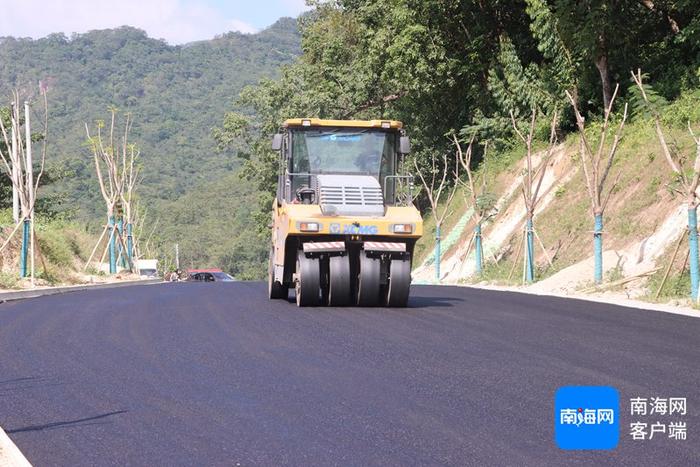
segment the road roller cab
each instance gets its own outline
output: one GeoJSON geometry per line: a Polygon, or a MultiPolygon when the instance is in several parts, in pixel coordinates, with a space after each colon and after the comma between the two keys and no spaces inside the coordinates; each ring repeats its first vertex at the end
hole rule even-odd
{"type": "Polygon", "coordinates": [[[415,244],[422,234],[422,218],[412,202],[413,177],[404,172],[403,156],[410,151],[410,144],[400,122],[382,120],[360,121],[311,119],[287,119],[279,133],[273,137],[272,148],[279,153],[278,185],[272,213],[272,238],[269,263],[269,298],[288,298],[289,288],[295,288],[297,305],[302,306],[326,305],[405,306],[409,295],[411,263],[415,244]]]}

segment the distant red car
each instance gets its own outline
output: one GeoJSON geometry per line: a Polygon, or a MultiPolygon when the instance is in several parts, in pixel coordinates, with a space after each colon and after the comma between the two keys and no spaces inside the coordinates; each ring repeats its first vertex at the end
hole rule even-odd
{"type": "Polygon", "coordinates": [[[188,280],[194,281],[215,282],[227,282],[236,281],[233,277],[224,272],[220,269],[214,268],[208,268],[206,269],[191,269],[187,271],[188,275],[188,280]]]}

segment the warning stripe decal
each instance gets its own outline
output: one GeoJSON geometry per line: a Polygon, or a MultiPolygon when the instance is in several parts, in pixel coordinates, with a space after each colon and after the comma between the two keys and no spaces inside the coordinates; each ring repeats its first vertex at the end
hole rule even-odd
{"type": "Polygon", "coordinates": [[[303,244],[303,248],[304,252],[316,252],[325,251],[323,252],[332,251],[345,251],[345,243],[341,241],[337,241],[335,242],[308,242],[303,244]]]}
{"type": "Polygon", "coordinates": [[[406,252],[406,243],[384,242],[375,242],[369,241],[364,243],[364,249],[371,251],[391,251],[406,252]]]}

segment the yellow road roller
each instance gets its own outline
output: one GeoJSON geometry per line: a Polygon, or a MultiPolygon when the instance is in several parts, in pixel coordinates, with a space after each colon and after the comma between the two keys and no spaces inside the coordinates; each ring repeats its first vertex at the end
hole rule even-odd
{"type": "Polygon", "coordinates": [[[287,119],[272,140],[272,147],[279,155],[278,185],[272,212],[272,237],[269,261],[269,298],[274,299],[288,299],[289,289],[295,288],[297,306],[378,306],[403,307],[407,305],[411,280],[411,265],[415,244],[422,234],[422,217],[412,202],[411,190],[414,178],[405,171],[404,156],[410,152],[410,142],[401,122],[386,120],[327,120],[312,118],[287,119]]]}

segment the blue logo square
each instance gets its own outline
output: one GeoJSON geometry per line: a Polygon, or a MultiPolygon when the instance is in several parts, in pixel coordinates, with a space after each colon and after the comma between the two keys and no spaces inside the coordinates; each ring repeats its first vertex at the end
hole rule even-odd
{"type": "Polygon", "coordinates": [[[608,450],[613,449],[618,445],[620,431],[619,426],[619,393],[615,388],[606,386],[566,386],[558,389],[555,395],[555,440],[559,448],[567,450],[608,450]]]}

